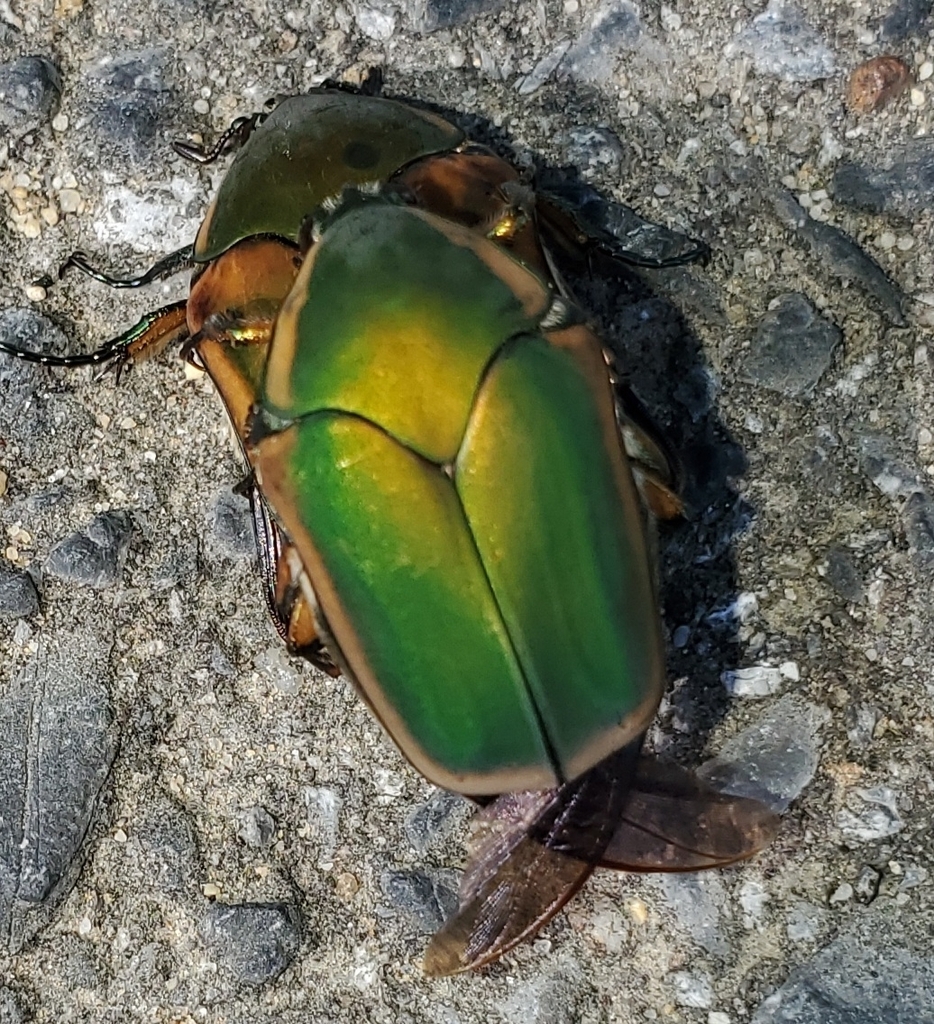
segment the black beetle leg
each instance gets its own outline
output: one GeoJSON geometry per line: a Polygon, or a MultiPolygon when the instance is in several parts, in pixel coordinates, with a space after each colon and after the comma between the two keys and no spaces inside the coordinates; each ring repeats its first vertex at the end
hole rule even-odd
{"type": "Polygon", "coordinates": [[[174,151],[186,160],[204,165],[214,162],[225,153],[244,144],[253,132],[269,115],[269,110],[237,117],[222,134],[210,149],[206,149],[203,145],[177,140],[172,143],[174,151]]]}
{"type": "Polygon", "coordinates": [[[161,352],[168,344],[187,333],[186,301],[182,301],[161,308],[148,314],[129,330],[106,342],[93,352],[61,356],[32,352],[0,341],[0,351],[28,362],[57,367],[103,366],[103,373],[115,369],[118,378],[126,364],[143,360],[161,352]]]}
{"type": "Polygon", "coordinates": [[[60,280],[70,268],[75,268],[84,274],[113,288],[129,289],[140,287],[173,275],[194,265],[193,246],[189,245],[173,252],[161,259],[141,275],[127,278],[119,278],[108,274],[93,267],[85,253],[78,251],[71,254],[60,266],[57,274],[60,280]]]}

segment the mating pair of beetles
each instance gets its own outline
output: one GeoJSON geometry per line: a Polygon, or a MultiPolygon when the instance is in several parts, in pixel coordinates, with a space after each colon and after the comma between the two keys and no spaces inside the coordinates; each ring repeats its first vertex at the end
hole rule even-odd
{"type": "Polygon", "coordinates": [[[206,369],[223,399],[245,457],[264,588],[275,625],[292,650],[331,674],[346,674],[405,756],[428,780],[482,804],[456,913],[433,938],[423,964],[428,974],[450,974],[489,963],[546,923],[599,866],[641,871],[686,871],[732,863],[759,851],[775,833],[776,819],[764,804],[711,791],[685,770],[640,756],[641,741],[664,692],[664,651],[645,526],[650,515],[675,516],[680,508],[664,448],[630,419],[612,384],[603,347],[557,272],[552,254],[595,246],[566,207],[526,187],[512,166],[430,111],[381,97],[327,87],[282,101],[271,113],[238,120],[211,151],[180,144],[179,152],[203,163],[242,143],[192,246],[171,255],[140,278],[118,280],[95,272],[80,256],[71,261],[111,285],[132,286],[193,265],[189,300],[161,309],[92,354],[53,357],[0,348],[54,366],[136,362],[181,338],[186,356],[206,369]]]}

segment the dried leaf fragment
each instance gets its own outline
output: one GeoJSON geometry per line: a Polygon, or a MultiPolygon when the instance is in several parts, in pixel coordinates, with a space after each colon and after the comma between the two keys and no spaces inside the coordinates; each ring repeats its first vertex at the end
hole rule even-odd
{"type": "Polygon", "coordinates": [[[910,68],[904,61],[893,55],[881,55],[864,62],[854,69],[849,78],[846,93],[846,103],[850,110],[863,114],[878,111],[903,92],[911,83],[913,79],[910,68]]]}

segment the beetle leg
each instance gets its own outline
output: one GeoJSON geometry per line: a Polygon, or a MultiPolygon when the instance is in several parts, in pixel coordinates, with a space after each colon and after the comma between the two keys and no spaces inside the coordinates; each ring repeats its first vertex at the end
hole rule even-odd
{"type": "Polygon", "coordinates": [[[628,248],[611,232],[598,226],[584,223],[573,208],[556,196],[538,193],[536,207],[537,223],[548,243],[579,264],[596,255],[600,255],[627,266],[649,269],[661,269],[682,266],[697,262],[706,263],[710,254],[710,246],[703,241],[685,238],[687,247],[667,255],[653,256],[628,248]]]}
{"type": "Polygon", "coordinates": [[[93,267],[84,253],[80,251],[73,252],[59,267],[58,278],[62,279],[67,270],[73,267],[88,276],[113,288],[137,288],[168,277],[194,266],[193,253],[193,246],[189,245],[167,255],[139,276],[127,278],[118,278],[105,273],[93,267]]]}
{"type": "Polygon", "coordinates": [[[238,148],[244,144],[253,132],[269,115],[270,111],[262,111],[236,118],[222,134],[211,148],[207,149],[202,145],[179,140],[173,142],[173,148],[178,155],[190,161],[204,165],[214,162],[222,155],[231,149],[238,148]]]}
{"type": "Polygon", "coordinates": [[[251,472],[234,490],[249,499],[262,583],[267,607],[274,626],[291,654],[304,658],[332,677],[340,675],[340,670],[328,653],[318,633],[316,622],[316,605],[309,602],[303,578],[304,570],[297,552],[273,518],[255,480],[255,475],[251,472]]]}
{"type": "Polygon", "coordinates": [[[0,341],[0,351],[26,361],[48,366],[71,367],[102,365],[104,370],[114,369],[118,377],[127,364],[145,360],[160,352],[173,341],[187,334],[186,302],[182,301],[167,306],[148,314],[126,332],[106,342],[93,352],[62,356],[31,352],[0,341]]]}

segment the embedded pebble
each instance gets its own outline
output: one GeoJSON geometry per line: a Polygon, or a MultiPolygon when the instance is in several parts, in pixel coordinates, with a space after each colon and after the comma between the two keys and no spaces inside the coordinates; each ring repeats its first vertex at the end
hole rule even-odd
{"type": "Polygon", "coordinates": [[[748,54],[759,73],[776,76],[788,82],[807,82],[827,77],[835,71],[836,63],[833,53],[823,38],[807,21],[799,8],[786,0],[770,0],[765,11],[755,16],[747,27],[734,38],[727,48],[727,55],[748,54]]]}
{"type": "Polygon", "coordinates": [[[845,548],[837,546],[828,550],[825,578],[835,591],[849,603],[858,603],[863,598],[863,584],[853,555],[845,548]]]}
{"type": "Polygon", "coordinates": [[[934,185],[934,140],[928,137],[911,139],[892,151],[886,161],[886,167],[876,167],[847,160],[838,165],[833,178],[835,196],[838,202],[849,204],[876,213],[894,213],[911,220],[929,209],[931,189],[934,185]]]}
{"type": "Polygon", "coordinates": [[[786,695],[765,712],[755,723],[726,742],[717,757],[703,764],[697,773],[717,789],[762,800],[780,813],[806,788],[816,772],[820,753],[820,731],[829,717],[828,713],[791,695],[786,695]]]}
{"type": "Polygon", "coordinates": [[[818,314],[806,297],[798,292],[781,296],[761,321],[745,361],[745,375],[753,382],[790,396],[805,396],[812,392],[821,377],[831,364],[833,353],[843,336],[840,329],[818,314]]]}
{"type": "Polygon", "coordinates": [[[258,986],[275,980],[295,959],[301,945],[301,918],[296,907],[283,903],[244,903],[231,905],[215,904],[206,911],[200,922],[200,935],[210,954],[239,981],[251,986],[258,986]]]}
{"type": "Polygon", "coordinates": [[[247,846],[258,849],[265,848],[271,843],[276,831],[276,822],[266,809],[260,806],[255,806],[240,813],[239,817],[240,825],[238,834],[247,846]]]}
{"type": "Polygon", "coordinates": [[[677,1005],[691,1008],[706,1009],[711,1006],[713,999],[713,991],[710,978],[706,975],[687,972],[675,972],[671,977],[675,1001],[677,1005]]]}
{"type": "Polygon", "coordinates": [[[853,936],[845,935],[836,939],[802,966],[795,969],[785,983],[762,1002],[752,1018],[752,1024],[878,1024],[886,1023],[934,1024],[934,957],[913,952],[888,940],[878,946],[862,942],[853,936]]]}
{"type": "Polygon", "coordinates": [[[721,681],[731,695],[741,697],[761,697],[773,695],[781,689],[783,682],[783,674],[778,668],[767,666],[752,666],[744,669],[724,671],[721,675],[721,681]]]}
{"type": "Polygon", "coordinates": [[[229,557],[239,559],[253,558],[256,554],[256,544],[250,504],[247,498],[228,489],[224,489],[211,504],[206,515],[209,527],[222,552],[229,557]]]}
{"type": "Polygon", "coordinates": [[[786,932],[791,942],[813,942],[817,937],[826,913],[821,908],[805,902],[799,901],[793,905],[787,916],[786,932]]]}
{"type": "Polygon", "coordinates": [[[791,195],[777,190],[772,196],[773,208],[781,221],[799,235],[830,271],[842,279],[854,281],[878,302],[887,318],[899,327],[906,324],[903,308],[903,298],[898,288],[875,261],[847,234],[835,226],[817,221],[807,215],[791,195]]]}
{"type": "Polygon", "coordinates": [[[123,158],[141,163],[162,158],[157,142],[159,133],[172,113],[174,105],[173,91],[168,84],[164,64],[164,51],[153,48],[122,53],[101,62],[85,79],[87,90],[81,105],[86,110],[94,131],[107,139],[123,158]]]}
{"type": "Polygon", "coordinates": [[[854,894],[860,903],[867,905],[873,901],[877,896],[882,878],[881,872],[870,865],[863,865],[853,887],[854,894]]]}
{"type": "Polygon", "coordinates": [[[461,823],[472,813],[469,803],[460,795],[444,790],[438,789],[425,801],[415,806],[406,817],[405,824],[406,834],[414,850],[421,855],[446,838],[457,825],[461,823]]]}
{"type": "Polygon", "coordinates": [[[74,634],[58,633],[9,684],[0,697],[0,801],[0,939],[14,953],[52,917],[55,903],[66,895],[74,883],[81,864],[81,850],[98,812],[98,801],[117,749],[117,728],[106,680],[109,639],[84,631],[74,634]]]}
{"type": "Polygon", "coordinates": [[[313,837],[317,844],[318,856],[318,864],[322,869],[330,868],[337,841],[340,815],[343,800],[336,790],[325,787],[305,787],[302,794],[306,809],[307,821],[313,837]]]}
{"type": "Polygon", "coordinates": [[[716,956],[726,956],[730,950],[730,945],[720,927],[721,917],[730,900],[720,876],[712,872],[701,872],[693,874],[674,873],[651,876],[652,881],[663,893],[674,914],[675,919],[703,949],[716,956]]]}
{"type": "Polygon", "coordinates": [[[573,78],[596,84],[604,82],[609,79],[622,55],[635,50],[643,39],[643,29],[638,8],[629,0],[604,0],[596,8],[587,25],[572,48],[567,52],[563,66],[573,78]]]}
{"type": "Polygon", "coordinates": [[[881,34],[883,39],[899,41],[921,31],[924,27],[934,5],[934,0],[893,0],[881,26],[881,34]]]}
{"type": "Polygon", "coordinates": [[[895,834],[902,830],[905,824],[897,808],[895,791],[885,785],[866,788],[858,788],[847,794],[845,807],[838,812],[836,818],[836,826],[847,840],[859,842],[873,842],[895,834]]]}
{"type": "Polygon", "coordinates": [[[36,614],[39,609],[39,595],[33,578],[27,572],[11,569],[0,565],[0,618],[21,618],[36,614]]]}
{"type": "Polygon", "coordinates": [[[57,109],[62,90],[62,79],[58,68],[48,59],[38,56],[28,56],[0,64],[0,125],[20,133],[51,119],[57,109]]]}
{"type": "Polygon", "coordinates": [[[395,908],[416,922],[422,932],[429,934],[438,930],[447,918],[455,912],[458,906],[458,874],[450,870],[441,869],[437,870],[386,870],[380,877],[380,890],[395,908]]]}
{"type": "Polygon", "coordinates": [[[879,718],[879,713],[876,708],[865,705],[849,705],[845,713],[845,721],[847,729],[847,736],[851,744],[858,748],[867,748],[872,741],[874,730],[879,718]]]}
{"type": "Polygon", "coordinates": [[[120,579],[133,532],[132,519],[124,512],[115,511],[103,513],[93,518],[84,529],[75,533],[56,544],[50,551],[44,565],[45,570],[51,575],[64,581],[99,589],[114,585],[120,579]]]}

